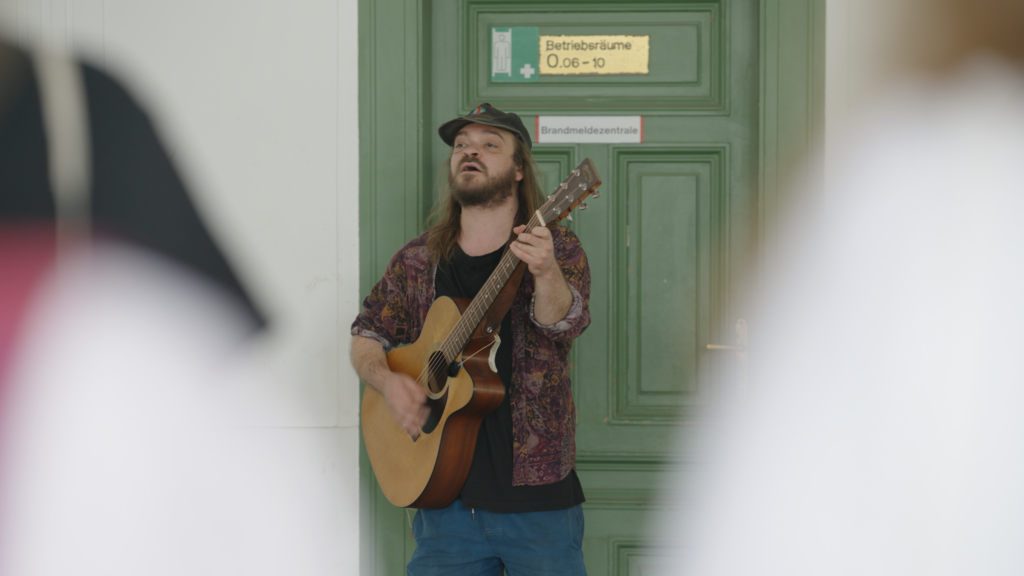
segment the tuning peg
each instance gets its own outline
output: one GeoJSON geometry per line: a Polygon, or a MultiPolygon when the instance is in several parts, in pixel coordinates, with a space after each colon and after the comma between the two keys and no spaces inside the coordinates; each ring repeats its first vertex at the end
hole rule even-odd
{"type": "Polygon", "coordinates": [[[569,222],[573,222],[573,219],[571,214],[569,214],[566,216],[569,222]]]}
{"type": "Polygon", "coordinates": [[[600,192],[596,190],[590,195],[595,199],[600,197],[600,192]]]}
{"type": "Polygon", "coordinates": [[[586,203],[581,203],[579,206],[580,211],[581,210],[583,210],[587,209],[587,205],[586,203]]]}

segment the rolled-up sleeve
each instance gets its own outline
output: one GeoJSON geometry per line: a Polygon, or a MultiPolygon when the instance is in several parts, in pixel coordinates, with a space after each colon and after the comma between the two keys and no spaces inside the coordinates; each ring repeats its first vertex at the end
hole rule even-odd
{"type": "Polygon", "coordinates": [[[358,328],[353,326],[351,331],[353,336],[358,336],[378,341],[382,345],[384,352],[390,351],[394,346],[391,342],[376,332],[363,328],[358,328]]]}
{"type": "Polygon", "coordinates": [[[407,277],[404,263],[399,252],[390,261],[380,281],[376,284],[363,302],[362,312],[357,316],[351,327],[351,335],[375,340],[381,343],[386,352],[400,344],[407,344],[411,313],[410,307],[406,301],[407,289],[407,277]]]}
{"type": "Polygon", "coordinates": [[[548,338],[555,341],[576,339],[590,323],[589,300],[591,279],[586,255],[578,238],[571,230],[560,226],[553,229],[556,258],[573,297],[572,305],[564,318],[551,325],[545,325],[538,322],[534,313],[535,294],[530,304],[529,315],[531,322],[548,338]]]}
{"type": "Polygon", "coordinates": [[[530,306],[530,320],[537,326],[550,334],[567,331],[573,327],[582,315],[584,310],[583,299],[578,290],[571,285],[568,286],[573,297],[572,303],[568,312],[564,318],[554,324],[548,325],[541,324],[536,318],[534,309],[536,297],[536,293],[532,296],[530,306]]]}

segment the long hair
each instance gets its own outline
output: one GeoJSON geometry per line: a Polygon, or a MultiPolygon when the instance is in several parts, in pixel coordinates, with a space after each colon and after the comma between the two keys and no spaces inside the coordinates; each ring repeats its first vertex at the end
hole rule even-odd
{"type": "MultiPolygon", "coordinates": [[[[461,205],[453,198],[448,182],[453,148],[447,156],[437,179],[442,192],[427,221],[428,226],[427,247],[432,260],[436,262],[442,259],[446,262],[451,262],[460,231],[461,205]]],[[[516,167],[522,170],[523,178],[517,184],[518,209],[514,224],[516,226],[527,223],[535,212],[544,202],[538,178],[539,173],[529,147],[517,138],[515,140],[514,162],[516,167]]]]}

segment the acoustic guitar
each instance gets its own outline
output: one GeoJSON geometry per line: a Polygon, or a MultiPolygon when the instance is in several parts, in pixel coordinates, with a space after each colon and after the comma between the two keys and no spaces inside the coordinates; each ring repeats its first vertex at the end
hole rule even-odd
{"type": "MultiPolygon", "coordinates": [[[[386,355],[391,371],[404,373],[415,379],[427,393],[430,415],[417,437],[410,437],[393,417],[382,394],[368,385],[365,389],[362,406],[362,428],[367,452],[382,491],[391,503],[397,506],[429,509],[446,507],[457,497],[468,475],[480,424],[485,417],[500,405],[504,397],[504,388],[494,363],[497,347],[501,345],[500,324],[509,307],[526,265],[507,249],[494,271],[474,299],[440,297],[431,305],[418,340],[407,346],[396,348],[386,355]]],[[[526,232],[537,226],[549,226],[567,216],[589,195],[600,196],[596,189],[601,182],[593,163],[588,157],[566,178],[526,225],[526,232]]],[[[511,335],[506,335],[507,345],[511,345],[511,335]]]]}

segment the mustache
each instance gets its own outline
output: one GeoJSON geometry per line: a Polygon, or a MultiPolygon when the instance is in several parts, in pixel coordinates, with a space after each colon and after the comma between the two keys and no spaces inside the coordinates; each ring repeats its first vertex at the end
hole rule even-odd
{"type": "Polygon", "coordinates": [[[456,168],[456,173],[461,172],[462,167],[466,164],[473,163],[479,170],[481,172],[486,174],[487,172],[486,168],[481,162],[470,159],[465,159],[460,162],[456,168]]]}
{"type": "Polygon", "coordinates": [[[476,206],[487,207],[498,206],[517,191],[515,176],[515,167],[511,167],[506,174],[497,173],[493,176],[488,176],[485,182],[473,186],[460,182],[457,178],[458,173],[449,173],[448,188],[451,198],[462,207],[472,207],[476,206]]]}

